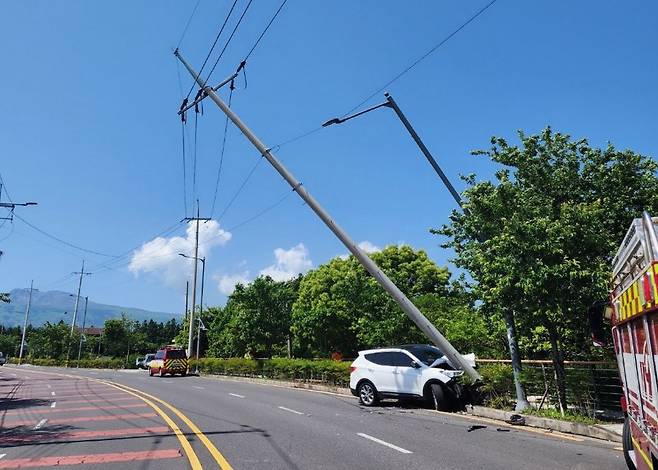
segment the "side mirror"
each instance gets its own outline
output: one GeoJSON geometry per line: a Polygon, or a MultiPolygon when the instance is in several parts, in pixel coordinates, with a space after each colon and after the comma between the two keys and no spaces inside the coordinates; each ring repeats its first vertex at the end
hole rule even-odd
{"type": "Polygon", "coordinates": [[[610,319],[611,309],[609,302],[605,301],[598,301],[591,305],[588,310],[588,319],[591,337],[594,345],[601,347],[606,346],[607,340],[606,342],[604,319],[610,319]]]}
{"type": "Polygon", "coordinates": [[[420,368],[422,366],[416,361],[412,361],[412,367],[416,369],[420,368]]]}

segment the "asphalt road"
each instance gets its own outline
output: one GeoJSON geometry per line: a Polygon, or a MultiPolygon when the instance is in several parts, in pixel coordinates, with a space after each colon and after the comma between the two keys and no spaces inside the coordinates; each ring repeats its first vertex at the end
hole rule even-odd
{"type": "Polygon", "coordinates": [[[580,469],[625,469],[623,458],[618,445],[591,439],[524,428],[502,427],[494,423],[390,403],[378,408],[363,408],[351,397],[223,379],[200,377],[150,377],[143,371],[107,371],[4,366],[0,370],[0,469],[34,467],[126,469],[130,468],[166,470],[192,468],[257,469],[487,469],[580,469]]]}

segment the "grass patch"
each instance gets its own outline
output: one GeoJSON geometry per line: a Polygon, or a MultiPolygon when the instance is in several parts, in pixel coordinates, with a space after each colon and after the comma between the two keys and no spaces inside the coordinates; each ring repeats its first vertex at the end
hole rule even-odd
{"type": "Polygon", "coordinates": [[[539,410],[533,409],[523,410],[523,414],[533,416],[541,417],[558,420],[578,423],[588,425],[592,425],[601,424],[602,422],[597,419],[572,410],[567,410],[563,416],[559,410],[551,409],[545,409],[539,410]]]}

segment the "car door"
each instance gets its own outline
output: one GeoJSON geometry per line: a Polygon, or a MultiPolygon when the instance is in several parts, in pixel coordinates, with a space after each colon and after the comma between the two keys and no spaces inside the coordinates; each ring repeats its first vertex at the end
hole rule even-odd
{"type": "Polygon", "coordinates": [[[415,395],[420,395],[423,393],[420,389],[422,374],[422,369],[419,367],[414,367],[414,362],[419,362],[405,352],[394,352],[391,361],[395,366],[395,369],[393,374],[397,393],[415,395]]]}
{"type": "Polygon", "coordinates": [[[392,362],[391,352],[373,352],[375,353],[366,354],[365,358],[371,363],[368,368],[374,384],[378,391],[383,392],[396,392],[395,377],[395,367],[392,362]]]}

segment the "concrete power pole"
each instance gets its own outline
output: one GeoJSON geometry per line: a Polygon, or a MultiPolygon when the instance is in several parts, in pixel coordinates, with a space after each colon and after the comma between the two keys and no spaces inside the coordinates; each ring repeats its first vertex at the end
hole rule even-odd
{"type": "Polygon", "coordinates": [[[261,154],[288,183],[293,189],[347,248],[407,315],[431,341],[439,347],[453,365],[461,368],[473,381],[481,381],[481,376],[459,353],[450,343],[404,294],[383,272],[335,221],[324,209],[306,190],[302,185],[282,164],[259,139],[223,101],[217,94],[213,88],[205,85],[203,81],[176,49],[175,54],[205,93],[227,116],[240,130],[261,154]]]}
{"type": "Polygon", "coordinates": [[[78,361],[77,366],[79,369],[79,362],[81,358],[82,345],[84,336],[84,332],[86,323],[86,319],[88,303],[88,296],[86,296],[85,299],[85,304],[83,316],[83,320],[80,338],[79,341],[79,346],[77,360],[78,361]]]}
{"type": "Polygon", "coordinates": [[[66,365],[68,367],[69,360],[70,354],[70,345],[76,323],[76,320],[79,304],[81,288],[83,276],[93,274],[84,271],[85,262],[83,259],[82,263],[82,267],[80,272],[75,272],[72,274],[79,274],[79,282],[76,297],[70,332],[67,350],[66,365]]]}
{"type": "Polygon", "coordinates": [[[199,226],[199,220],[207,221],[211,218],[199,218],[199,202],[197,198],[197,213],[196,217],[186,218],[183,220],[190,221],[196,221],[195,249],[194,256],[194,271],[193,276],[192,299],[192,303],[190,313],[188,319],[188,338],[187,355],[189,359],[193,351],[194,323],[194,317],[196,302],[197,281],[198,265],[199,226]]]}
{"type": "Polygon", "coordinates": [[[25,340],[26,336],[26,331],[31,304],[32,295],[33,289],[33,280],[31,283],[29,295],[25,313],[23,327],[22,336],[19,355],[19,365],[21,365],[24,351],[25,340]]]}

